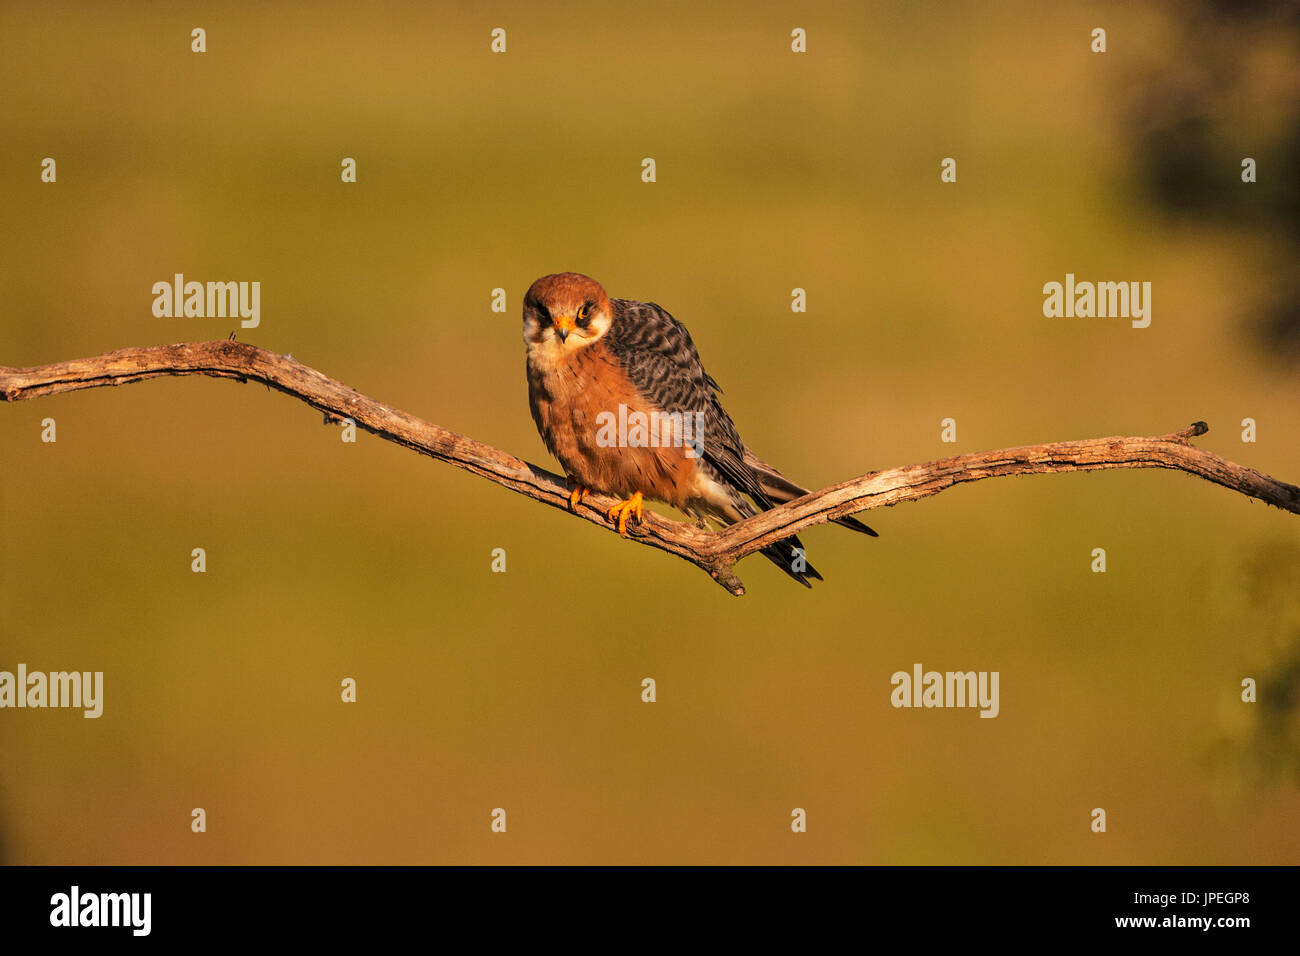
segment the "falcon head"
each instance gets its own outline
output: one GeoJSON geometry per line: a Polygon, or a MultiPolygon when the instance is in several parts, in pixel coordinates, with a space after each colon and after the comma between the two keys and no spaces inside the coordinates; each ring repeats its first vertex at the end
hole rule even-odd
{"type": "Polygon", "coordinates": [[[541,277],[533,283],[526,294],[523,307],[523,338],[530,350],[537,348],[559,353],[591,345],[607,332],[612,322],[612,311],[609,298],[599,283],[587,276],[576,273],[561,273],[541,277]]]}

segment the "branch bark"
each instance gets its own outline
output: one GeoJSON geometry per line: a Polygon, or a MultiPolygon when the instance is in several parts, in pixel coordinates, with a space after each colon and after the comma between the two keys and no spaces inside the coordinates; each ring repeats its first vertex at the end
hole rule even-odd
{"type": "MultiPolygon", "coordinates": [[[[1155,437],[1114,437],[1050,443],[969,454],[866,474],[810,494],[716,532],[685,522],[672,521],[647,511],[641,524],[628,526],[629,538],[681,557],[704,570],[732,594],[744,595],[744,587],[732,568],[741,559],[806,528],[854,513],[927,497],[957,485],[999,476],[1129,468],[1165,468],[1183,471],[1300,515],[1300,489],[1190,445],[1190,439],[1207,433],[1208,425],[1198,422],[1177,432],[1155,437]]],[[[334,419],[348,419],[377,436],[466,470],[533,499],[613,530],[605,512],[615,499],[595,494],[571,510],[566,479],[486,444],[455,433],[373,399],[291,358],[231,340],[122,349],[94,357],[20,369],[0,367],[0,392],[8,403],[99,386],[115,386],[168,375],[199,375],[260,382],[303,401],[334,419]]]]}

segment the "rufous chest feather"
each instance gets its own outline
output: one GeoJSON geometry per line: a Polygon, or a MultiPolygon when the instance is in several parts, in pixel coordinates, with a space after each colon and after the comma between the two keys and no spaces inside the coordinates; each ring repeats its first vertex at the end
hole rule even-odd
{"type": "Polygon", "coordinates": [[[600,343],[555,356],[540,348],[529,351],[527,367],[531,411],[545,443],[571,476],[587,487],[611,493],[630,494],[638,490],[662,501],[684,500],[687,487],[693,483],[695,467],[680,447],[636,447],[608,441],[612,429],[601,424],[633,413],[654,411],[629,380],[615,357],[600,343]]]}
{"type": "Polygon", "coordinates": [[[535,349],[528,355],[528,393],[538,428],[556,455],[585,446],[594,446],[601,412],[618,413],[620,404],[632,408],[641,408],[646,405],[617,361],[600,342],[555,356],[549,349],[535,349]]]}

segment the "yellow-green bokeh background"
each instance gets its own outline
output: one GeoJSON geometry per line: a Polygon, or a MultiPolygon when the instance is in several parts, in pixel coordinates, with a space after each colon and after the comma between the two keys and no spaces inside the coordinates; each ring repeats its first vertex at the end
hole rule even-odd
{"type": "MultiPolygon", "coordinates": [[[[697,569],[365,434],[349,446],[308,407],[259,386],[185,377],[41,399],[0,408],[0,669],[104,670],[106,713],[96,722],[67,711],[0,711],[0,860],[19,863],[1066,863],[1294,863],[1300,860],[1295,741],[1237,698],[1242,677],[1269,678],[1300,641],[1300,519],[1179,473],[1153,471],[1000,479],[871,516],[879,541],[819,527],[804,537],[827,583],[806,593],[757,557],[739,566],[750,593],[732,599],[697,569]],[[1001,717],[890,708],[890,673],[925,667],[1001,671],[1001,717]],[[509,811],[507,835],[488,832],[493,807],[509,811]],[[338,702],[345,676],[359,681],[359,703],[338,702]],[[1109,572],[1089,573],[1092,548],[1107,548],[1109,572]],[[207,809],[208,833],[190,833],[190,808],[207,809]],[[1091,834],[1089,812],[1107,808],[1109,833],[1091,834]],[[791,808],[808,810],[808,833],[790,833],[791,808]],[[644,676],[658,680],[658,703],[640,703],[644,676]],[[38,440],[45,416],[57,419],[57,445],[38,440]],[[190,573],[190,549],[202,546],[209,571],[190,573]],[[508,573],[488,571],[496,547],[507,549],[508,573]]],[[[1300,480],[1300,388],[1293,363],[1262,350],[1248,328],[1284,252],[1269,228],[1171,217],[1147,199],[1121,109],[1146,75],[1178,67],[1178,12],[1157,5],[898,4],[499,5],[0,6],[0,364],[22,367],[136,345],[226,337],[230,320],[153,318],[151,284],[173,276],[262,281],[262,326],[238,337],[293,356],[383,401],[553,468],[528,417],[518,305],[531,279],[561,269],[591,273],[614,295],[659,301],[688,325],[748,444],[814,488],[874,469],[1037,440],[1167,432],[1204,418],[1213,430],[1197,444],[1281,478],[1300,480]],[[1041,285],[1065,275],[1153,282],[1153,325],[1043,318],[1041,285]],[[1089,53],[1088,30],[1108,27],[1110,53],[1089,53]],[[939,184],[942,157],[958,158],[958,184],[939,184]],[[42,157],[57,158],[58,184],[38,182],[42,157]],[[508,28],[508,54],[488,52],[494,26],[508,28]],[[789,52],[792,27],[808,29],[809,53],[789,52]],[[339,182],[342,157],[358,159],[359,183],[339,182]],[[942,418],[958,420],[957,445],[938,441],[942,418]],[[808,289],[808,314],[789,311],[793,287],[808,289]],[[189,52],[192,27],[206,27],[208,53],[189,52]],[[509,290],[508,314],[488,310],[496,286],[509,290]],[[658,183],[639,181],[643,156],[657,159],[658,183]],[[1242,444],[1239,422],[1257,419],[1259,442],[1242,444]]],[[[1244,191],[1236,163],[1275,137],[1294,91],[1295,48],[1287,34],[1262,24],[1232,32],[1250,98],[1222,111],[1225,191],[1244,191]]]]}

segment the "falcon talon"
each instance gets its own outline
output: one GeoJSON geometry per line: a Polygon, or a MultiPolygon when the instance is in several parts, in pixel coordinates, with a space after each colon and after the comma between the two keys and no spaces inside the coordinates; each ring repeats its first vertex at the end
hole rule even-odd
{"type": "Polygon", "coordinates": [[[622,501],[608,509],[607,516],[612,521],[617,520],[618,531],[621,536],[626,537],[626,531],[629,515],[634,515],[637,523],[641,523],[643,512],[643,496],[641,492],[636,492],[633,497],[622,501]]]}

